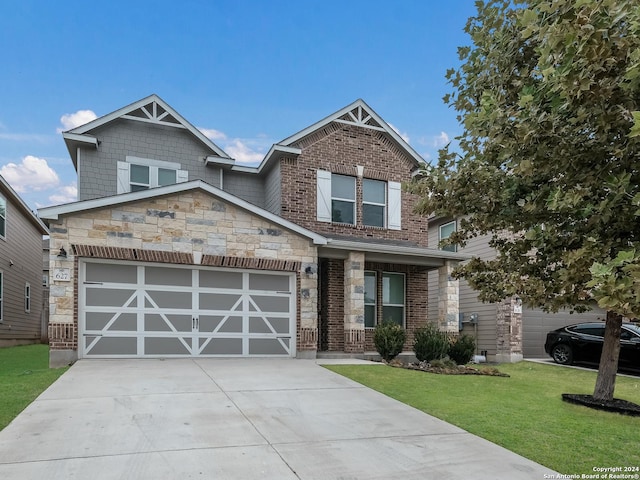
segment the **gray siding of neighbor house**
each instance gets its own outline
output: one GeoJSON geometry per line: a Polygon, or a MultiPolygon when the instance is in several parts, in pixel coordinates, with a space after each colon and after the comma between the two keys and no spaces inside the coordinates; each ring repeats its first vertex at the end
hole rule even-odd
{"type": "Polygon", "coordinates": [[[189,171],[189,180],[200,179],[216,187],[220,186],[220,168],[206,166],[204,158],[212,153],[188,131],[183,129],[124,119],[118,119],[90,132],[100,142],[97,149],[81,148],[78,164],[78,196],[80,201],[117,194],[117,162],[126,160],[127,155],[148,159],[180,163],[181,169],[189,171]]]}
{"type": "Polygon", "coordinates": [[[41,337],[42,285],[43,264],[42,259],[42,235],[32,222],[25,217],[20,209],[6,196],[0,193],[7,201],[6,226],[6,235],[4,239],[0,239],[0,270],[3,274],[3,287],[2,304],[3,316],[0,325],[0,346],[39,342],[41,337]],[[30,312],[25,312],[25,283],[30,283],[31,292],[30,299],[30,312]]]}
{"type": "MultiPolygon", "coordinates": [[[[496,319],[497,309],[495,304],[480,302],[477,298],[477,293],[464,280],[460,280],[459,289],[459,310],[467,321],[471,313],[478,313],[478,322],[477,326],[464,323],[462,333],[476,337],[477,353],[486,350],[488,356],[496,355],[496,319]]],[[[458,252],[473,256],[479,256],[487,259],[496,255],[488,245],[489,236],[472,238],[464,248],[458,248],[458,252]]],[[[438,271],[431,271],[429,275],[429,319],[438,319],[438,271]]],[[[429,248],[437,248],[439,240],[439,226],[450,221],[444,221],[429,222],[429,248]]]]}
{"type": "Polygon", "coordinates": [[[282,199],[281,191],[282,183],[281,185],[280,163],[276,163],[267,173],[265,177],[265,209],[277,215],[280,215],[282,199]]]}
{"type": "Polygon", "coordinates": [[[265,208],[265,188],[263,179],[255,174],[249,173],[243,173],[228,171],[223,171],[223,190],[251,203],[261,208],[265,208]]]}

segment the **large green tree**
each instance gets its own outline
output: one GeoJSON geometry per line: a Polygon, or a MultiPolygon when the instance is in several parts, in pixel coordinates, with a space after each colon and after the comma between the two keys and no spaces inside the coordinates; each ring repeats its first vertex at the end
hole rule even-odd
{"type": "Polygon", "coordinates": [[[477,289],[482,300],[494,302],[517,294],[528,305],[555,311],[565,307],[578,311],[588,310],[596,301],[607,310],[605,341],[594,397],[607,400],[613,398],[619,351],[622,316],[640,317],[640,137],[634,123],[640,109],[640,3],[636,0],[497,0],[477,3],[477,15],[469,19],[465,28],[473,44],[459,49],[461,66],[446,73],[454,91],[443,99],[456,110],[464,131],[458,139],[459,149],[442,149],[437,165],[427,167],[409,189],[422,196],[418,211],[461,218],[458,231],[449,242],[461,244],[479,234],[493,234],[491,243],[500,255],[494,260],[485,261],[475,258],[459,268],[457,273],[477,289]]]}

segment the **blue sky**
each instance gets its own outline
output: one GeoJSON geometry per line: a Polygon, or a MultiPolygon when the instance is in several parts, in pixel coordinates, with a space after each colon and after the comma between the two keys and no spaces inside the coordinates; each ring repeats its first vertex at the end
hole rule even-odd
{"type": "Polygon", "coordinates": [[[446,69],[458,65],[457,47],[470,44],[463,30],[467,18],[476,12],[472,0],[395,0],[322,0],[152,1],[60,2],[19,0],[0,3],[0,172],[32,208],[74,201],[76,175],[60,132],[115,110],[155,92],[239,162],[258,162],[271,146],[361,97],[428,160],[436,157],[438,147],[461,132],[454,111],[442,103],[442,96],[451,90],[444,77],[446,69]]]}

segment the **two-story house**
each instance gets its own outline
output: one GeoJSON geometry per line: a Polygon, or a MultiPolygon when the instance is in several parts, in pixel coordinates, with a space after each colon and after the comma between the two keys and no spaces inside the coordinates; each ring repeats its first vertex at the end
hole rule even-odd
{"type": "Polygon", "coordinates": [[[408,349],[414,329],[430,320],[451,331],[458,331],[457,283],[448,275],[463,255],[428,247],[427,219],[412,213],[416,198],[400,188],[424,160],[361,99],[272,146],[258,167],[241,166],[155,94],[141,100],[63,134],[78,177],[79,202],[40,209],[39,213],[51,230],[50,337],[52,366],[87,357],[251,356],[271,355],[313,357],[320,351],[359,354],[373,350],[372,333],[375,324],[387,319],[403,326],[409,332],[408,349]],[[428,319],[428,271],[437,272],[438,315],[428,319]]]}
{"type": "Polygon", "coordinates": [[[42,239],[48,232],[44,224],[29,208],[1,175],[0,177],[0,347],[41,342],[43,328],[42,305],[43,286],[42,288],[42,239]]]}

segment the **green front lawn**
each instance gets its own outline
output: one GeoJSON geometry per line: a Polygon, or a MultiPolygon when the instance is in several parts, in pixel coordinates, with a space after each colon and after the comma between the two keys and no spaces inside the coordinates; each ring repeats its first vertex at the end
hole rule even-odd
{"type": "Polygon", "coordinates": [[[0,348],[0,431],[6,426],[25,408],[50,385],[65,372],[67,368],[52,369],[48,368],[48,355],[49,349],[47,345],[29,345],[24,346],[0,348]]]}
{"type": "MultiPolygon", "coordinates": [[[[598,411],[562,402],[561,393],[592,393],[597,372],[565,368],[529,362],[516,363],[499,366],[500,371],[509,374],[511,378],[484,376],[440,375],[385,366],[349,365],[332,365],[327,368],[479,436],[532,460],[564,474],[593,474],[593,467],[640,467],[640,449],[637,442],[640,437],[640,418],[598,411]]],[[[640,378],[619,377],[616,382],[616,397],[640,404],[640,378]]]]}

